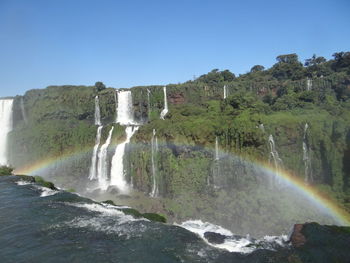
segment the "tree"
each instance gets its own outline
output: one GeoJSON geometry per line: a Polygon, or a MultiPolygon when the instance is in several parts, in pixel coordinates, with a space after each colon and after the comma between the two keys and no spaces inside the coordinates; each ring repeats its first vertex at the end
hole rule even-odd
{"type": "Polygon", "coordinates": [[[221,72],[222,77],[223,75],[224,81],[233,81],[235,79],[235,75],[231,72],[229,70],[225,70],[221,72]]]}
{"type": "Polygon", "coordinates": [[[306,59],[304,64],[307,68],[306,70],[308,78],[309,77],[313,77],[317,76],[318,77],[328,75],[331,73],[329,67],[328,67],[324,64],[328,61],[323,57],[318,57],[314,54],[311,58],[307,59],[306,59]]]}
{"type": "Polygon", "coordinates": [[[337,52],[332,55],[334,58],[334,62],[332,65],[333,70],[337,71],[341,71],[346,68],[347,68],[350,73],[350,52],[337,52]]]}
{"type": "Polygon", "coordinates": [[[316,54],[312,54],[314,55],[309,59],[307,59],[306,58],[304,66],[305,65],[307,67],[313,67],[321,64],[327,61],[326,60],[325,58],[321,56],[322,57],[317,57],[316,54]]]}
{"type": "Polygon", "coordinates": [[[277,56],[276,61],[277,59],[278,63],[287,63],[292,64],[299,63],[298,59],[298,55],[294,53],[290,54],[281,55],[277,56]]]}
{"type": "Polygon", "coordinates": [[[284,80],[289,79],[296,80],[300,79],[304,77],[304,69],[302,64],[298,61],[298,57],[297,54],[293,53],[294,54],[278,55],[276,59],[278,62],[273,66],[271,70],[273,77],[274,77],[279,80],[284,80]]]}
{"type": "Polygon", "coordinates": [[[97,82],[96,81],[95,86],[98,92],[99,91],[100,91],[106,88],[106,86],[102,83],[104,82],[97,82]]]}
{"type": "Polygon", "coordinates": [[[252,67],[250,71],[251,73],[256,72],[263,71],[265,69],[264,66],[260,65],[256,65],[252,67]]]}
{"type": "Polygon", "coordinates": [[[12,167],[4,166],[0,166],[0,176],[3,175],[12,175],[12,173],[14,169],[12,167]]]}

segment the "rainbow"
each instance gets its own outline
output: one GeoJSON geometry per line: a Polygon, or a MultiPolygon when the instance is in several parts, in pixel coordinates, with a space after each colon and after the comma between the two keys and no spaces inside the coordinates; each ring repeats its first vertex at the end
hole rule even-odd
{"type": "MultiPolygon", "coordinates": [[[[268,174],[271,174],[276,176],[289,186],[308,199],[321,210],[333,216],[336,221],[341,225],[350,226],[350,214],[342,208],[328,196],[318,190],[314,187],[306,184],[303,179],[291,174],[286,171],[276,170],[268,164],[261,162],[248,160],[246,159],[245,161],[253,164],[268,174]]],[[[57,164],[61,164],[67,161],[71,161],[91,152],[91,146],[77,151],[71,151],[56,157],[45,158],[34,163],[15,170],[15,174],[21,174],[34,175],[44,171],[49,168],[53,167],[57,164]]]]}

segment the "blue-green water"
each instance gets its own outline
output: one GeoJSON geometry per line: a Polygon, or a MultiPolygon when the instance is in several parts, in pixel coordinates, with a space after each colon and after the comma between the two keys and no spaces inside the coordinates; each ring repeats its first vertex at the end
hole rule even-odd
{"type": "Polygon", "coordinates": [[[100,204],[74,194],[63,191],[54,191],[43,188],[36,185],[23,182],[14,176],[0,177],[0,262],[154,262],[263,262],[256,261],[256,255],[249,254],[231,253],[226,250],[216,248],[209,245],[198,236],[182,227],[135,219],[130,216],[125,215],[114,207],[100,204]]]}

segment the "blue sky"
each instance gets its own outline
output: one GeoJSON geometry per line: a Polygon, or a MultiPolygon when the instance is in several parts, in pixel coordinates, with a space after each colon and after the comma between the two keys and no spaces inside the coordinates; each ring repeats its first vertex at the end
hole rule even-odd
{"type": "Polygon", "coordinates": [[[108,86],[123,88],[139,85],[176,83],[186,81],[216,68],[221,70],[228,69],[236,74],[245,73],[256,63],[269,67],[274,64],[276,55],[297,52],[302,62],[316,53],[329,59],[334,52],[350,50],[350,0],[297,0],[291,1],[277,0],[273,1],[195,0],[158,1],[154,0],[135,1],[101,0],[44,0],[0,0],[0,96],[11,96],[24,93],[26,90],[54,85],[72,84],[92,85],[97,81],[102,81],[108,86]]]}

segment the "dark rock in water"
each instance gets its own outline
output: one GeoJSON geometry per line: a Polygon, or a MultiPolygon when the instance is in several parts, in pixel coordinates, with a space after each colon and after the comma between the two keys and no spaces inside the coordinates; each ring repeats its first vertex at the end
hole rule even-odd
{"type": "Polygon", "coordinates": [[[27,182],[34,183],[35,181],[35,180],[33,176],[23,175],[16,175],[16,177],[21,178],[19,179],[27,182]]]}
{"type": "Polygon", "coordinates": [[[154,213],[144,213],[143,215],[142,213],[142,217],[143,217],[152,221],[164,223],[166,223],[167,220],[166,219],[164,216],[154,213]]]}
{"type": "Polygon", "coordinates": [[[220,244],[224,243],[224,242],[227,237],[227,236],[217,233],[213,232],[212,232],[206,232],[205,231],[204,236],[208,241],[209,242],[213,244],[220,244]]]}
{"type": "Polygon", "coordinates": [[[142,215],[138,210],[131,208],[124,208],[119,210],[122,211],[124,214],[133,216],[133,217],[137,218],[141,218],[142,216],[142,215]]]}
{"type": "Polygon", "coordinates": [[[102,203],[111,205],[115,206],[117,205],[113,202],[115,201],[110,200],[106,200],[101,202],[102,203]]]}
{"type": "Polygon", "coordinates": [[[58,190],[54,185],[52,182],[45,181],[42,177],[38,176],[34,176],[35,181],[37,184],[50,189],[53,190],[58,190]]]}

